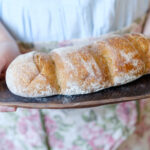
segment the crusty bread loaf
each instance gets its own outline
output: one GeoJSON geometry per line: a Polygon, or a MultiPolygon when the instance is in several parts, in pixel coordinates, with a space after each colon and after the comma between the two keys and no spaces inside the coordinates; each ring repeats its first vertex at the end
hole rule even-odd
{"type": "Polygon", "coordinates": [[[38,52],[32,52],[18,56],[10,65],[7,70],[6,75],[6,82],[9,89],[14,94],[26,97],[41,97],[55,95],[60,94],[67,95],[84,94],[99,91],[106,88],[119,85],[125,84],[134,80],[142,76],[142,75],[150,73],[150,40],[142,35],[140,34],[126,34],[121,36],[117,35],[103,39],[99,41],[93,42],[92,44],[80,47],[68,47],[60,48],[52,50],[49,54],[38,52]]]}

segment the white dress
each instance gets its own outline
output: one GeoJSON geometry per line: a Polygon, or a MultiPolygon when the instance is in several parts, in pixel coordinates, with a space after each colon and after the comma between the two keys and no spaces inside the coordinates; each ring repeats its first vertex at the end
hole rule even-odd
{"type": "Polygon", "coordinates": [[[17,39],[25,41],[45,41],[66,40],[75,38],[96,37],[111,31],[117,30],[123,27],[127,26],[132,23],[132,21],[141,16],[147,11],[149,4],[149,0],[43,0],[41,3],[41,0],[0,0],[0,17],[3,22],[13,34],[17,39]]]}

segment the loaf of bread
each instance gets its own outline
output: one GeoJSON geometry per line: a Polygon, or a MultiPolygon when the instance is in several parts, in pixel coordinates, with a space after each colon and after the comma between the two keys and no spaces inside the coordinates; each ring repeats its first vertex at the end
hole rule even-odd
{"type": "Polygon", "coordinates": [[[132,33],[133,34],[117,35],[109,37],[96,41],[89,45],[84,46],[72,47],[68,47],[60,48],[52,50],[49,54],[35,51],[25,54],[18,56],[9,66],[6,73],[6,82],[8,87],[11,92],[17,95],[25,97],[42,97],[56,95],[60,94],[64,95],[68,95],[85,94],[98,91],[107,88],[114,86],[122,85],[137,79],[145,74],[150,73],[150,40],[144,36],[145,35],[132,33]]]}

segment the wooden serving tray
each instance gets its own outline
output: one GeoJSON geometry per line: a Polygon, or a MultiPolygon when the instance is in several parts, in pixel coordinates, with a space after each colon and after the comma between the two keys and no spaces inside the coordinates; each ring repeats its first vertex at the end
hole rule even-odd
{"type": "Polygon", "coordinates": [[[0,80],[0,105],[7,106],[15,106],[20,107],[27,108],[54,109],[77,108],[81,108],[98,106],[108,104],[130,101],[143,99],[150,98],[150,75],[146,75],[136,80],[123,86],[114,87],[103,90],[95,93],[82,95],[68,96],[58,95],[60,96],[55,96],[40,98],[26,98],[18,96],[15,95],[10,92],[7,87],[4,80],[0,80]]]}

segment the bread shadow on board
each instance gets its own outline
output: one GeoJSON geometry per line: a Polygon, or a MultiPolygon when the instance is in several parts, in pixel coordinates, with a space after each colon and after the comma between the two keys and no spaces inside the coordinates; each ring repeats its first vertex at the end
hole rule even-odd
{"type": "Polygon", "coordinates": [[[11,93],[8,89],[4,80],[0,80],[0,102],[9,103],[17,102],[24,103],[52,103],[65,104],[78,103],[89,102],[91,103],[95,101],[104,101],[106,100],[108,104],[111,103],[115,103],[115,99],[117,103],[118,102],[120,102],[116,100],[119,99],[123,98],[125,102],[126,101],[130,100],[136,100],[137,98],[138,97],[142,98],[146,98],[150,97],[150,75],[145,75],[140,78],[136,80],[121,86],[113,87],[99,91],[94,93],[81,95],[74,95],[70,96],[60,95],[38,98],[40,97],[34,98],[28,98],[17,96],[11,93]]]}

